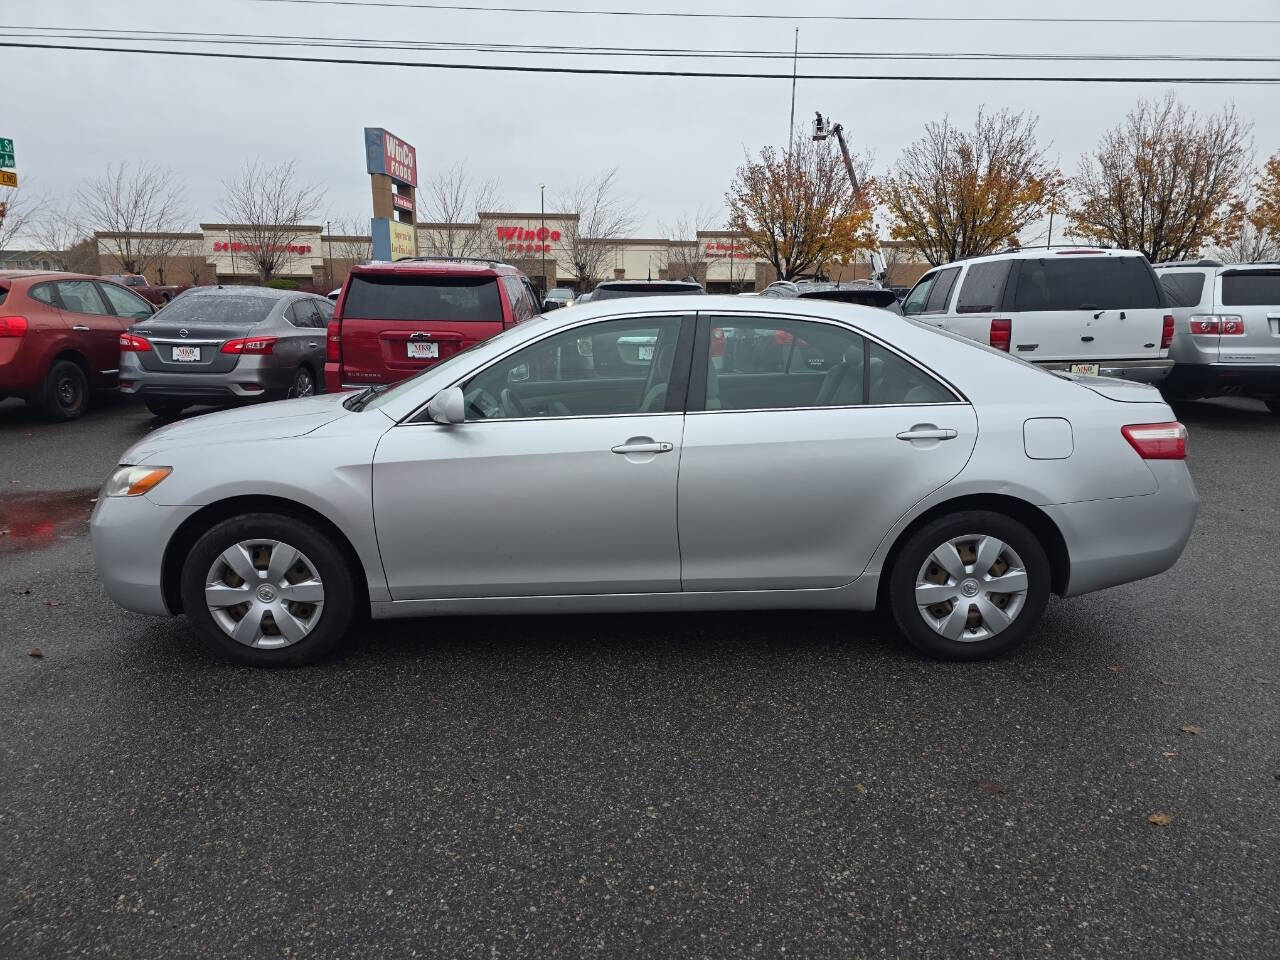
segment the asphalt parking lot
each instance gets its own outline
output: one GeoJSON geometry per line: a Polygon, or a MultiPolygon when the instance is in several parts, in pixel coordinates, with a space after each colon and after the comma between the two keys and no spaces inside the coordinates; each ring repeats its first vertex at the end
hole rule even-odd
{"type": "Polygon", "coordinates": [[[126,445],[156,424],[139,404],[115,399],[74,424],[46,425],[10,401],[0,411],[0,957],[526,957],[687,956],[1264,958],[1280,952],[1280,627],[1280,420],[1249,400],[1182,404],[1202,513],[1184,559],[1161,578],[1051,605],[1042,634],[1010,658],[958,666],[919,660],[879,617],[803,613],[444,619],[369,625],[339,657],[311,669],[260,672],[223,663],[197,647],[184,622],[152,620],[118,610],[95,583],[85,523],[95,489],[126,445]]]}

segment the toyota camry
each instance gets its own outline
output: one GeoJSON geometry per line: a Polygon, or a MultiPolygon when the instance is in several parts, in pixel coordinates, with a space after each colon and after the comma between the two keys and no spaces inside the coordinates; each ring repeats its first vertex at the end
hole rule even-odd
{"type": "Polygon", "coordinates": [[[1159,574],[1176,562],[1191,534],[1198,502],[1185,462],[1188,435],[1155,389],[1132,382],[1048,372],[1002,352],[876,309],[836,302],[681,296],[592,302],[521,323],[393,387],[291,400],[203,416],[155,431],[128,450],[102,490],[91,524],[99,578],[119,605],[147,615],[186,616],[209,647],[242,662],[266,666],[310,663],[334,649],[357,617],[790,608],[890,609],[906,641],[933,658],[980,659],[1004,651],[1035,632],[1052,594],[1074,596],[1159,574]]]}

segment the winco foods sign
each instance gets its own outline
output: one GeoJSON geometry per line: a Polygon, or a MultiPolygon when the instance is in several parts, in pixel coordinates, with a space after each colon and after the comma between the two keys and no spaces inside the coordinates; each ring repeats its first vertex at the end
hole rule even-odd
{"type": "Polygon", "coordinates": [[[382,128],[365,128],[367,171],[371,174],[384,174],[401,183],[413,187],[417,187],[416,160],[416,149],[382,128]]]}

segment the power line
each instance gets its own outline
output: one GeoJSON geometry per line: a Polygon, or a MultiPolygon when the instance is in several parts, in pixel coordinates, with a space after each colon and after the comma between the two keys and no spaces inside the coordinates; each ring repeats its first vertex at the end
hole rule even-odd
{"type": "Polygon", "coordinates": [[[1128,17],[1106,18],[1074,17],[1002,16],[946,16],[737,13],[717,13],[694,11],[663,11],[615,10],[517,6],[489,6],[474,4],[419,2],[398,3],[387,0],[244,0],[244,2],[440,11],[626,17],[787,21],[902,22],[962,22],[1136,24],[1241,25],[1255,25],[1280,24],[1278,18],[1150,18],[1128,17]]]}
{"type": "MultiPolygon", "coordinates": [[[[623,69],[600,67],[542,66],[520,64],[458,63],[382,60],[326,57],[307,57],[276,54],[54,44],[42,44],[0,40],[0,47],[24,49],[136,54],[140,55],[319,64],[524,73],[755,80],[792,80],[793,74],[623,69]]],[[[1136,77],[1114,76],[1070,77],[1012,75],[1008,76],[923,75],[865,74],[798,74],[798,80],[858,80],[944,82],[1136,83],[1140,84],[1269,85],[1280,84],[1280,77],[1136,77]]]]}
{"type": "MultiPolygon", "coordinates": [[[[148,42],[157,38],[176,43],[235,45],[263,45],[345,49],[412,50],[570,56],[791,60],[794,52],[782,50],[592,46],[449,41],[408,41],[374,38],[204,32],[101,28],[73,28],[0,24],[0,30],[27,31],[13,36],[32,39],[76,39],[148,42]]],[[[1166,62],[1242,63],[1280,63],[1279,56],[1214,55],[1210,54],[1056,54],[986,52],[834,51],[801,52],[798,59],[821,61],[855,60],[924,61],[1166,62]]]]}

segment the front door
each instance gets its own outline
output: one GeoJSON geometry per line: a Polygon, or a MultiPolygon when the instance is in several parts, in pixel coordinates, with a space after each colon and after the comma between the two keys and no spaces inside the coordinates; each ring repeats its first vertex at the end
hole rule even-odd
{"type": "Polygon", "coordinates": [[[677,482],[683,424],[682,409],[693,323],[679,316],[647,316],[582,325],[550,336],[495,361],[463,383],[468,421],[447,427],[420,416],[389,431],[375,453],[373,487],[376,532],[393,600],[679,591],[680,557],[676,523],[677,482]]]}
{"type": "Polygon", "coordinates": [[[922,368],[875,342],[839,324],[771,316],[711,316],[699,325],[698,373],[691,385],[679,479],[679,517],[684,591],[818,588],[845,585],[860,576],[883,536],[912,505],[960,473],[976,441],[976,419],[972,408],[922,368]]]}

